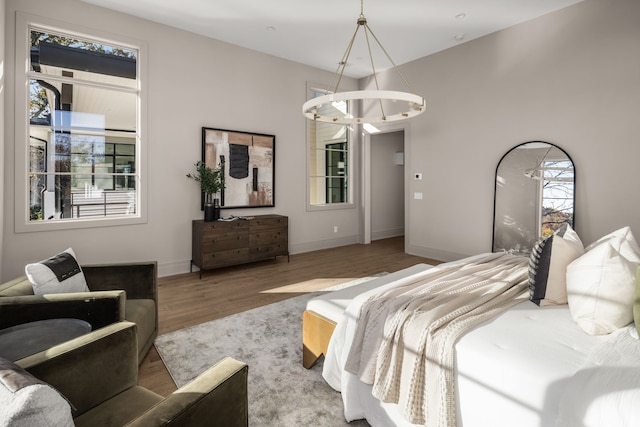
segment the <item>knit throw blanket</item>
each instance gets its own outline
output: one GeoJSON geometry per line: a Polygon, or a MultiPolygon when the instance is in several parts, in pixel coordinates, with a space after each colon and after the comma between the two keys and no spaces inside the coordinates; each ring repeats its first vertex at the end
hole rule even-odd
{"type": "Polygon", "coordinates": [[[454,344],[464,333],[528,298],[527,275],[527,259],[502,253],[483,255],[472,262],[429,270],[413,280],[401,282],[397,286],[372,296],[362,304],[351,348],[345,367],[347,371],[359,377],[361,381],[373,385],[373,395],[384,402],[397,403],[409,422],[429,426],[456,427],[455,375],[454,344]]]}

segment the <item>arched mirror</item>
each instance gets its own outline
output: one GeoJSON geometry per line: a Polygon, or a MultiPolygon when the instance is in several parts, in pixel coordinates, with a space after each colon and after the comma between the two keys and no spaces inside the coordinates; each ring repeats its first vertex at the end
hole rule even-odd
{"type": "Polygon", "coordinates": [[[572,159],[565,151],[553,144],[540,141],[531,141],[514,147],[504,155],[498,164],[496,171],[494,208],[493,252],[503,251],[528,254],[538,238],[549,235],[566,223],[574,227],[575,179],[575,169],[572,159]]]}

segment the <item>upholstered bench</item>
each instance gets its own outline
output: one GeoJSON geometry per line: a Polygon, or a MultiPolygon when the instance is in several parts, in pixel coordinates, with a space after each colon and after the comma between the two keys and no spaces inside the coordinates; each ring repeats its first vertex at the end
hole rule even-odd
{"type": "Polygon", "coordinates": [[[308,301],[303,317],[303,366],[309,370],[321,356],[326,354],[329,341],[337,323],[340,319],[347,307],[355,297],[365,292],[382,287],[397,280],[418,274],[435,266],[422,263],[352,286],[331,292],[324,293],[308,301]]]}

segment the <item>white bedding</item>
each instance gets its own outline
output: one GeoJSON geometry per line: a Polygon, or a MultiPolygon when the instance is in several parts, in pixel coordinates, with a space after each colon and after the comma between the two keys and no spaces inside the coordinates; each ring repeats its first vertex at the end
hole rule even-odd
{"type": "MultiPolygon", "coordinates": [[[[492,320],[481,325],[461,338],[456,345],[458,425],[464,427],[533,426],[537,427],[554,426],[565,387],[570,383],[570,379],[585,362],[589,354],[611,337],[604,336],[594,337],[583,332],[572,319],[567,306],[539,307],[527,301],[512,308],[492,320]]],[[[350,347],[355,329],[355,321],[361,304],[375,289],[355,297],[337,324],[324,362],[323,377],[334,389],[341,391],[345,409],[345,417],[348,421],[365,418],[373,426],[414,426],[401,417],[395,404],[382,404],[371,395],[371,388],[343,369],[350,347]]]]}

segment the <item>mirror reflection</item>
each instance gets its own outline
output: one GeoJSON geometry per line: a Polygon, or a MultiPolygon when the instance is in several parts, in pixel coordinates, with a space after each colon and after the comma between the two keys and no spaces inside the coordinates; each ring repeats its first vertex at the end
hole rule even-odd
{"type": "Polygon", "coordinates": [[[533,141],[518,145],[506,153],[499,162],[496,171],[494,216],[493,251],[528,254],[538,239],[550,235],[564,224],[574,225],[575,179],[575,170],[573,162],[565,151],[553,144],[540,141],[533,141]]]}

